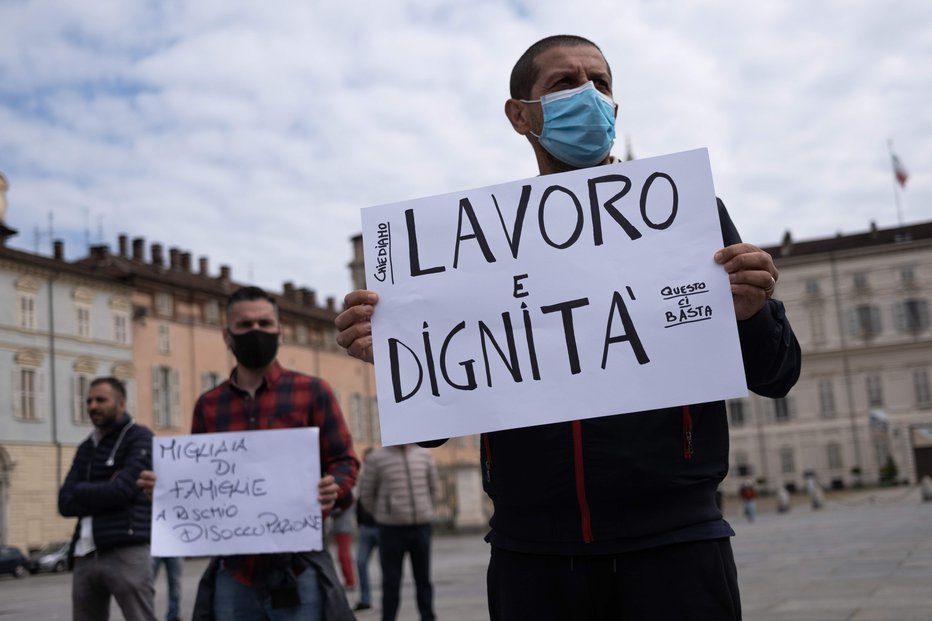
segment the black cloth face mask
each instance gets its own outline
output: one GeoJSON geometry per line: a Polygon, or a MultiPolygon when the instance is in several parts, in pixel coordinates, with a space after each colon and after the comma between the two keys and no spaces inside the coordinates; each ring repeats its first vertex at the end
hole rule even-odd
{"type": "Polygon", "coordinates": [[[244,367],[250,369],[257,369],[265,367],[275,359],[278,348],[280,333],[271,333],[260,330],[253,330],[240,334],[229,332],[233,342],[232,351],[238,362],[244,367]]]}

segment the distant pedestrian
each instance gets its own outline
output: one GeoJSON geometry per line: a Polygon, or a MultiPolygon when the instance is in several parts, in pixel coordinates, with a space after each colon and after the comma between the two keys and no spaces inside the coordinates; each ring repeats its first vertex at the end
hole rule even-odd
{"type": "Polygon", "coordinates": [[[784,485],[779,485],[776,493],[777,503],[777,511],[780,513],[784,513],[789,511],[791,507],[791,502],[789,493],[784,485]]]}
{"type": "Polygon", "coordinates": [[[430,573],[431,540],[434,506],[439,492],[439,475],[429,450],[411,444],[385,447],[374,450],[366,462],[359,483],[360,499],[364,506],[371,509],[379,526],[379,545],[382,574],[382,621],[395,621],[400,603],[401,580],[405,553],[410,556],[415,585],[417,603],[421,621],[434,621],[433,595],[430,573]]]}
{"type": "MultiPolygon", "coordinates": [[[[356,519],[359,532],[356,559],[360,591],[360,599],[354,607],[354,611],[361,611],[370,609],[372,604],[371,599],[371,589],[368,568],[369,560],[373,551],[379,544],[379,529],[375,518],[364,506],[361,500],[357,499],[355,504],[356,510],[356,519]]],[[[365,462],[373,450],[370,446],[364,453],[362,471],[365,472],[365,462]]]]}
{"type": "Polygon", "coordinates": [[[811,508],[815,510],[821,509],[824,503],[824,493],[822,488],[816,480],[814,475],[810,474],[806,478],[806,487],[810,502],[811,508]]]}
{"type": "Polygon", "coordinates": [[[168,604],[166,617],[166,621],[181,621],[181,598],[182,592],[181,583],[183,568],[183,558],[179,557],[152,557],[152,571],[153,581],[157,580],[160,568],[163,564],[165,566],[168,590],[167,599],[168,604]]]}
{"type": "Polygon", "coordinates": [[[126,619],[133,621],[156,621],[150,555],[151,501],[136,484],[141,472],[152,468],[152,431],[134,421],[125,410],[126,392],[123,383],[111,376],[92,380],[87,395],[87,412],[94,426],[93,432],[78,448],[69,472],[59,492],[58,506],[62,517],[79,517],[72,541],[74,564],[72,579],[72,617],[74,621],[105,621],[109,619],[111,596],[115,598],[126,619]]]}
{"type": "Polygon", "coordinates": [[[337,554],[346,590],[355,590],[356,583],[351,550],[351,545],[353,526],[353,515],[349,508],[344,509],[334,508],[331,514],[333,534],[337,545],[337,554]]]}
{"type": "Polygon", "coordinates": [[[749,478],[742,483],[739,493],[743,503],[743,512],[748,522],[754,522],[756,511],[756,500],[758,496],[754,483],[749,478]]]}

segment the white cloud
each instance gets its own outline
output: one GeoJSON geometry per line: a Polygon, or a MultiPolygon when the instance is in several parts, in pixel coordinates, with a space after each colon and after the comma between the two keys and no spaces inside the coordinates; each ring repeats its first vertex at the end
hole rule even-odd
{"type": "Polygon", "coordinates": [[[359,207],[523,178],[537,173],[530,147],[509,126],[502,112],[511,65],[526,47],[540,37],[561,32],[579,33],[599,42],[613,66],[622,135],[629,134],[638,158],[708,145],[717,187],[747,241],[777,243],[788,226],[801,239],[897,223],[887,138],[912,173],[903,203],[907,222],[932,218],[932,114],[927,103],[932,76],[932,7],[919,0],[897,2],[881,10],[871,2],[749,4],[734,0],[686,5],[669,1],[609,2],[521,2],[517,0],[324,3],[205,1],[71,3],[62,1],[0,3],[0,168],[11,180],[9,223],[22,232],[14,243],[31,249],[33,228],[47,226],[47,212],[54,211],[56,234],[69,239],[69,256],[77,255],[87,227],[95,241],[98,220],[111,244],[119,231],[211,257],[212,268],[229,263],[235,275],[278,290],[285,279],[340,298],[349,286],[350,237],[359,230],[359,207]]]}

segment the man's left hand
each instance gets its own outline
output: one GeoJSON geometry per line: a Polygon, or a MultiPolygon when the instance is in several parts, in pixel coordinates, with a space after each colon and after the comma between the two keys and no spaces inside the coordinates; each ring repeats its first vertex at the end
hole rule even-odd
{"type": "Polygon", "coordinates": [[[714,258],[717,263],[723,266],[729,277],[737,320],[748,319],[756,314],[773,295],[779,275],[770,255],[754,245],[743,243],[739,243],[724,248],[716,253],[714,258]]]}
{"type": "Polygon", "coordinates": [[[318,500],[323,512],[329,512],[333,507],[337,499],[339,491],[339,487],[332,475],[325,475],[320,481],[318,485],[318,500]]]}
{"type": "Polygon", "coordinates": [[[142,489],[149,500],[152,500],[153,492],[157,478],[153,470],[142,470],[136,483],[136,485],[142,489]]]}

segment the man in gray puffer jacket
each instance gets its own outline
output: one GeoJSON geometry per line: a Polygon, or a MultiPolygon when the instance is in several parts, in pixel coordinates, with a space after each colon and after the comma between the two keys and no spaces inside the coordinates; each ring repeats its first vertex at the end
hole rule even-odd
{"type": "Polygon", "coordinates": [[[382,573],[382,621],[394,621],[400,604],[400,589],[404,556],[406,552],[410,555],[416,590],[416,597],[421,621],[435,620],[430,570],[431,525],[439,489],[438,473],[429,450],[414,445],[381,447],[372,452],[365,463],[359,482],[359,496],[362,504],[372,512],[380,530],[380,561],[382,573]]]}

